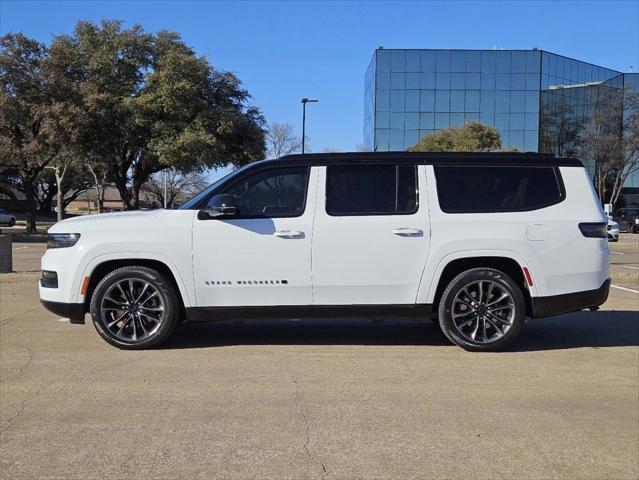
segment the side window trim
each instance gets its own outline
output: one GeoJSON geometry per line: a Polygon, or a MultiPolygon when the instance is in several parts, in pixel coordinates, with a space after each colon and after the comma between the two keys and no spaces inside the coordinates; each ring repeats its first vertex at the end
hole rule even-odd
{"type": "Polygon", "coordinates": [[[324,210],[326,214],[332,217],[374,216],[400,216],[415,215],[419,210],[419,170],[416,164],[408,164],[404,165],[397,162],[391,162],[384,164],[375,163],[373,164],[360,163],[362,164],[350,163],[345,163],[337,165],[329,165],[326,167],[325,180],[325,189],[324,210]],[[329,169],[334,168],[357,166],[355,167],[376,166],[380,165],[395,166],[395,212],[355,212],[331,213],[328,208],[329,180],[329,169]],[[411,211],[401,212],[397,211],[399,208],[399,168],[409,166],[414,169],[415,179],[415,206],[411,211]]]}
{"type": "Polygon", "coordinates": [[[267,215],[269,214],[259,215],[240,215],[225,219],[228,220],[264,219],[275,218],[297,218],[303,216],[306,211],[310,177],[310,166],[282,166],[280,167],[273,167],[264,169],[244,175],[227,184],[223,185],[209,196],[206,200],[207,203],[214,196],[225,192],[233,188],[240,183],[255,175],[260,175],[266,172],[281,170],[301,169],[305,173],[302,207],[299,214],[293,215],[283,214],[267,215]]]}

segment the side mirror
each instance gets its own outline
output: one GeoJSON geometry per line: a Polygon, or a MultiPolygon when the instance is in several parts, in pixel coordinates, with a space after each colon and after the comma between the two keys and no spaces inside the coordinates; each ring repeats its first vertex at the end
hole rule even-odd
{"type": "Polygon", "coordinates": [[[200,213],[205,213],[210,218],[222,218],[231,217],[239,213],[238,209],[235,203],[235,199],[232,195],[222,194],[213,196],[209,201],[205,210],[200,213]]]}

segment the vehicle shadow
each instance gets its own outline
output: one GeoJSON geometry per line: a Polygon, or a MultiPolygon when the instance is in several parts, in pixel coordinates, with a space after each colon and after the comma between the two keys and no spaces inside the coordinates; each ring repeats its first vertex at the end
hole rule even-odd
{"type": "Polygon", "coordinates": [[[534,351],[579,348],[596,348],[630,346],[639,346],[639,311],[582,311],[556,317],[529,320],[520,339],[511,347],[511,351],[534,351]]]}
{"type": "MultiPolygon", "coordinates": [[[[181,324],[162,348],[176,349],[204,348],[237,345],[347,345],[370,346],[446,346],[451,345],[437,325],[429,321],[423,322],[400,319],[389,319],[381,323],[374,323],[367,319],[311,319],[300,321],[274,320],[249,320],[241,324],[228,322],[181,324]]],[[[529,320],[519,340],[510,348],[509,352],[520,352],[585,348],[596,348],[626,346],[639,346],[639,311],[603,311],[593,312],[583,311],[557,317],[529,320]]]]}

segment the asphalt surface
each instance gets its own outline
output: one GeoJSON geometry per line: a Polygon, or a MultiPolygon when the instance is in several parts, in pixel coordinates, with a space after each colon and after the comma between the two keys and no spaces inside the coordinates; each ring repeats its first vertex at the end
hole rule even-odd
{"type": "Polygon", "coordinates": [[[628,287],[632,289],[639,290],[639,234],[621,234],[620,238],[618,242],[610,242],[609,247],[611,254],[611,273],[614,283],[619,286],[628,287]]]}
{"type": "MultiPolygon", "coordinates": [[[[390,320],[378,325],[365,321],[248,321],[245,324],[182,325],[164,348],[139,353],[114,349],[99,338],[92,325],[72,325],[47,312],[37,302],[37,244],[15,251],[14,268],[24,272],[0,275],[0,478],[539,478],[639,479],[639,294],[615,288],[600,312],[584,312],[527,322],[522,338],[511,351],[496,354],[469,353],[451,345],[433,324],[390,320]]],[[[639,249],[633,237],[611,245],[614,271],[629,270],[631,274],[614,281],[629,290],[639,290],[630,270],[620,266],[636,266],[639,249]]]]}

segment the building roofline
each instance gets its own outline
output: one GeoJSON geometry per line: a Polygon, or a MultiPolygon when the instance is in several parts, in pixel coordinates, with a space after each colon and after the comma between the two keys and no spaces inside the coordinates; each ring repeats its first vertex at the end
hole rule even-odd
{"type": "Polygon", "coordinates": [[[619,74],[630,73],[634,72],[625,72],[614,69],[587,61],[564,55],[540,48],[532,49],[483,49],[461,48],[381,48],[379,47],[375,49],[373,57],[378,50],[399,50],[422,51],[465,51],[488,52],[536,52],[536,51],[553,55],[583,63],[596,67],[605,69],[619,74]]]}

